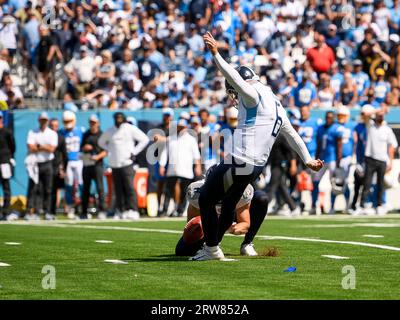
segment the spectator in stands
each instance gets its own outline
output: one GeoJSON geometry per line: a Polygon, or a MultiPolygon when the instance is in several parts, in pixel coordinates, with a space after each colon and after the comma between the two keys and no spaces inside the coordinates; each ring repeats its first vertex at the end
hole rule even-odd
{"type": "Polygon", "coordinates": [[[3,76],[1,83],[0,94],[0,101],[2,100],[7,102],[10,108],[11,109],[22,108],[24,105],[24,99],[21,91],[18,87],[13,85],[13,82],[10,74],[4,73],[3,76]]]}
{"type": "Polygon", "coordinates": [[[374,91],[374,95],[377,103],[381,104],[386,101],[387,94],[390,92],[390,84],[384,79],[385,73],[384,69],[380,68],[379,68],[375,70],[376,76],[376,81],[373,82],[371,86],[372,87],[374,91]]]}
{"type": "Polygon", "coordinates": [[[344,74],[344,78],[343,83],[340,90],[340,100],[341,104],[351,107],[355,106],[358,100],[358,96],[357,87],[353,78],[350,72],[348,72],[344,74]]]}
{"type": "Polygon", "coordinates": [[[325,37],[322,35],[317,35],[316,42],[316,47],[310,48],[307,52],[307,58],[312,66],[313,70],[319,74],[329,72],[332,65],[335,61],[335,56],[333,51],[325,42],[325,37]]]}
{"type": "Polygon", "coordinates": [[[2,111],[0,111],[0,183],[3,190],[3,202],[0,208],[0,221],[7,216],[9,207],[10,205],[11,197],[10,180],[13,174],[13,167],[15,164],[14,159],[14,155],[16,148],[14,137],[11,131],[4,126],[4,116],[2,111]]]}
{"type": "MultiPolygon", "coordinates": [[[[35,130],[30,130],[27,137],[28,157],[32,157],[32,166],[28,164],[28,171],[31,179],[34,183],[34,188],[35,192],[30,195],[39,196],[42,203],[42,209],[45,215],[45,219],[54,219],[50,216],[51,208],[51,200],[53,177],[53,165],[54,153],[58,144],[58,138],[57,133],[48,127],[49,119],[48,113],[44,112],[39,115],[39,128],[35,130]]],[[[25,219],[38,219],[37,215],[40,211],[40,208],[36,206],[36,214],[28,213],[25,219]]],[[[36,201],[39,199],[35,199],[32,201],[36,201]]]]}
{"type": "Polygon", "coordinates": [[[297,107],[310,106],[312,107],[315,103],[317,98],[317,94],[316,89],[314,85],[310,80],[310,73],[303,73],[301,82],[293,89],[291,96],[289,100],[289,108],[297,107]]]}
{"type": "Polygon", "coordinates": [[[100,65],[97,66],[96,70],[95,75],[97,82],[97,88],[104,89],[108,87],[110,82],[110,81],[114,81],[115,71],[115,66],[113,62],[112,61],[112,55],[111,51],[107,50],[103,50],[101,53],[101,61],[100,65]]]}
{"type": "Polygon", "coordinates": [[[8,49],[4,48],[0,50],[0,79],[2,79],[4,74],[8,74],[10,71],[10,67],[8,61],[9,57],[8,53],[8,49]]]}
{"type": "Polygon", "coordinates": [[[106,217],[105,212],[105,201],[103,179],[103,159],[108,153],[99,146],[98,141],[102,133],[98,117],[94,114],[92,114],[89,119],[89,130],[84,133],[82,138],[81,147],[83,166],[83,170],[82,174],[83,178],[82,207],[81,218],[85,219],[87,218],[91,184],[94,180],[97,190],[98,200],[96,206],[99,210],[98,214],[98,218],[104,219],[106,217]]]}
{"type": "Polygon", "coordinates": [[[0,36],[1,42],[6,49],[8,50],[10,57],[14,57],[16,53],[17,49],[17,44],[18,28],[16,19],[10,14],[8,12],[4,12],[2,18],[1,16],[0,25],[0,36]]]}
{"type": "Polygon", "coordinates": [[[197,140],[187,132],[187,121],[182,119],[177,122],[177,132],[167,138],[167,147],[162,152],[160,158],[160,176],[166,176],[166,200],[167,205],[164,205],[164,208],[168,208],[170,200],[173,196],[175,203],[175,209],[171,216],[182,216],[186,205],[186,199],[185,195],[187,187],[193,180],[195,176],[198,177],[202,174],[200,156],[197,140]]]}
{"type": "Polygon", "coordinates": [[[150,60],[150,55],[151,53],[150,48],[147,44],[147,46],[143,47],[143,57],[141,58],[137,61],[139,73],[140,78],[144,85],[145,86],[146,86],[159,75],[160,71],[160,70],[159,66],[154,63],[154,62],[150,60]]]}
{"type": "Polygon", "coordinates": [[[64,69],[67,76],[69,80],[69,90],[73,95],[77,99],[81,99],[85,95],[90,92],[92,82],[95,77],[96,64],[93,58],[89,54],[89,50],[87,46],[81,46],[79,52],[80,50],[79,58],[74,58],[66,65],[64,69]]]}
{"type": "Polygon", "coordinates": [[[318,107],[324,109],[329,109],[333,107],[335,103],[335,92],[331,85],[330,78],[329,74],[323,73],[320,76],[320,87],[317,94],[317,102],[316,102],[318,107]]]}
{"type": "Polygon", "coordinates": [[[121,112],[116,112],[114,115],[114,126],[110,128],[101,135],[98,141],[98,145],[103,149],[107,151],[109,159],[109,164],[112,170],[113,183],[116,200],[116,211],[114,216],[117,218],[139,219],[139,213],[134,209],[138,206],[133,202],[135,201],[133,185],[133,180],[134,172],[132,164],[135,157],[147,146],[149,139],[140,129],[127,123],[125,115],[121,112]]]}
{"type": "Polygon", "coordinates": [[[370,86],[370,80],[368,74],[365,73],[362,69],[362,62],[360,59],[356,59],[353,63],[353,78],[355,82],[355,84],[357,88],[357,94],[360,99],[361,99],[367,95],[368,90],[370,86]]]}
{"type": "Polygon", "coordinates": [[[367,128],[367,140],[365,150],[365,163],[364,186],[361,197],[361,201],[360,205],[366,215],[371,213],[371,208],[365,208],[365,204],[370,191],[373,176],[376,172],[377,182],[377,203],[376,212],[379,216],[387,212],[386,208],[382,206],[383,202],[382,196],[384,189],[384,176],[386,172],[391,172],[395,150],[398,145],[397,141],[392,129],[384,122],[384,113],[382,110],[378,110],[375,115],[375,119],[373,123],[368,123],[367,128]]]}
{"type": "Polygon", "coordinates": [[[57,118],[52,118],[49,123],[49,128],[56,132],[58,136],[58,143],[54,153],[53,166],[53,173],[52,194],[51,207],[49,218],[55,217],[57,213],[57,208],[59,207],[61,196],[60,192],[64,185],[65,173],[67,162],[67,151],[66,147],[65,138],[59,131],[59,122],[57,118]]]}
{"type": "Polygon", "coordinates": [[[279,62],[279,55],[276,53],[272,53],[270,56],[270,65],[266,67],[265,73],[267,80],[268,85],[271,86],[272,90],[275,92],[279,92],[279,90],[285,78],[285,74],[279,62]]]}

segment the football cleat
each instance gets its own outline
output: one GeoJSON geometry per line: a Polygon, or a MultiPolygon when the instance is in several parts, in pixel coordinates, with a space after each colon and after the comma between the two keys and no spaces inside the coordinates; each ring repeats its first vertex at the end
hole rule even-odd
{"type": "Polygon", "coordinates": [[[240,250],[240,254],[243,256],[256,256],[259,254],[255,251],[254,246],[254,244],[253,243],[249,243],[247,244],[242,244],[240,250]]]}
{"type": "Polygon", "coordinates": [[[210,247],[205,244],[204,244],[203,248],[198,251],[196,255],[188,259],[191,261],[197,261],[216,260],[221,260],[225,258],[224,254],[219,246],[216,246],[210,247]]]}

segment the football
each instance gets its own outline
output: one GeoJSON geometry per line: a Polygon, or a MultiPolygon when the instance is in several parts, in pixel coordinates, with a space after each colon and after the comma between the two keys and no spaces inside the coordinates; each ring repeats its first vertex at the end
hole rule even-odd
{"type": "Polygon", "coordinates": [[[183,236],[184,241],[189,245],[195,243],[200,240],[204,237],[204,235],[202,227],[201,216],[197,216],[193,218],[186,224],[186,225],[184,229],[183,236]]]}

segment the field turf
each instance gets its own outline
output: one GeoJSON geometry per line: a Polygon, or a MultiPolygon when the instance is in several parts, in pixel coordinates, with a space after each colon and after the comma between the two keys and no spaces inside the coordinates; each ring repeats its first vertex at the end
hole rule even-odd
{"type": "Polygon", "coordinates": [[[226,236],[222,245],[226,256],[237,261],[216,261],[192,262],[183,257],[173,256],[175,246],[185,222],[181,220],[144,220],[137,222],[113,221],[102,221],[70,222],[65,220],[34,223],[17,222],[0,224],[0,262],[11,266],[0,266],[0,299],[400,299],[400,239],[399,235],[400,215],[390,215],[386,217],[353,217],[339,215],[332,217],[297,218],[268,218],[263,225],[255,242],[255,247],[260,253],[275,247],[279,252],[278,256],[242,257],[238,255],[242,237],[226,236]],[[54,266],[56,273],[56,289],[42,289],[42,279],[47,275],[41,272],[45,265],[54,266]],[[342,268],[348,265],[355,267],[355,289],[342,289],[342,279],[347,275],[342,273],[342,268]],[[116,259],[128,264],[114,264],[103,262],[107,259],[116,259]],[[327,258],[321,255],[333,255],[349,258],[342,260],[327,258]],[[289,266],[296,267],[296,272],[284,272],[289,266]],[[352,243],[323,242],[319,240],[345,241],[352,243]],[[113,243],[97,243],[96,240],[109,240],[113,243]],[[365,244],[384,245],[380,247],[369,247],[365,244]],[[17,242],[21,245],[10,245],[5,242],[17,242]],[[364,235],[382,236],[373,238],[364,235]],[[276,237],[267,239],[261,236],[276,237]]]}

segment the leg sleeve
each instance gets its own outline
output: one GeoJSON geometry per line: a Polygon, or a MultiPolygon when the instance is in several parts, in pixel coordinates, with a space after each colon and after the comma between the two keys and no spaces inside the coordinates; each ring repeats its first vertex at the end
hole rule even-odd
{"type": "Polygon", "coordinates": [[[243,244],[247,244],[252,242],[254,238],[262,224],[267,214],[268,208],[268,199],[267,194],[263,191],[257,190],[254,194],[250,207],[250,227],[244,238],[243,244]]]}

